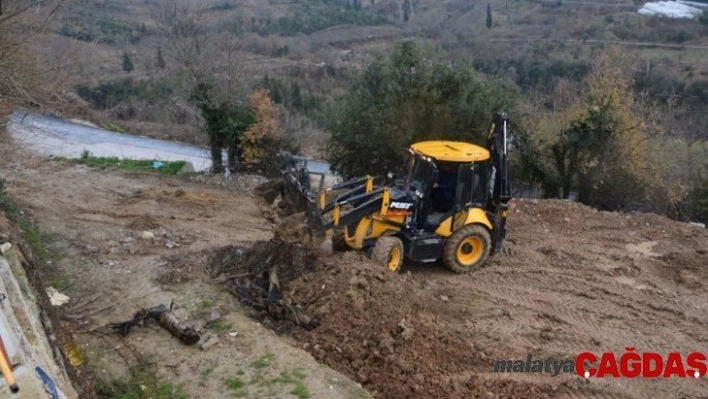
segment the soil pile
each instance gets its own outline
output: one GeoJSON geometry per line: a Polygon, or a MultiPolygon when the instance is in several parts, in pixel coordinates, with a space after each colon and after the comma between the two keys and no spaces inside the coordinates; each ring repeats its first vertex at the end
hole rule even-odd
{"type": "MultiPolygon", "coordinates": [[[[217,251],[213,257],[214,268],[232,293],[255,311],[253,315],[278,332],[293,335],[318,360],[339,371],[351,376],[378,397],[403,397],[420,394],[425,397],[468,398],[488,391],[487,383],[479,381],[471,374],[461,378],[455,375],[474,364],[484,367],[486,354],[480,354],[472,342],[463,339],[434,318],[427,317],[435,300],[428,291],[420,291],[409,275],[396,275],[371,262],[360,253],[352,252],[339,255],[321,253],[305,247],[272,241],[256,243],[252,248],[229,247],[217,251]],[[269,270],[277,268],[284,299],[288,303],[286,312],[268,305],[269,270]],[[294,328],[298,317],[315,319],[318,323],[310,328],[294,328]]],[[[495,389],[506,397],[523,397],[530,392],[542,393],[543,389],[526,384],[503,384],[495,389]]]]}
{"type": "Polygon", "coordinates": [[[435,264],[404,264],[403,274],[393,274],[371,262],[360,252],[333,254],[275,242],[263,243],[243,252],[241,261],[223,262],[225,274],[247,273],[254,281],[259,272],[268,287],[264,272],[277,263],[284,296],[295,310],[318,321],[316,329],[282,328],[288,321],[268,316],[267,306],[259,312],[273,329],[291,334],[319,361],[354,378],[377,397],[469,398],[474,397],[595,397],[618,396],[638,398],[654,395],[695,397],[707,385],[702,381],[677,387],[663,380],[650,385],[642,382],[620,386],[603,381],[582,380],[572,372],[552,377],[549,373],[505,374],[493,373],[494,360],[537,358],[571,359],[583,351],[620,353],[626,346],[667,354],[674,351],[691,352],[708,342],[701,315],[708,296],[702,290],[706,276],[708,234],[705,229],[650,214],[625,214],[599,211],[568,201],[514,200],[510,210],[507,239],[503,253],[489,260],[485,266],[470,275],[456,275],[435,264]]]}

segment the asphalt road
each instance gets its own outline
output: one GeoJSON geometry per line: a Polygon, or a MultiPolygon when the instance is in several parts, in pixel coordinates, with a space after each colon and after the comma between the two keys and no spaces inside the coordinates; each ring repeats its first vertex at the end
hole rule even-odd
{"type": "MultiPolygon", "coordinates": [[[[69,157],[79,157],[83,151],[89,151],[95,156],[114,156],[122,158],[145,159],[154,159],[164,161],[171,161],[182,160],[191,162],[195,171],[206,171],[212,166],[208,149],[202,148],[187,144],[113,132],[98,128],[66,121],[55,117],[34,113],[28,113],[16,110],[10,117],[9,130],[14,138],[24,145],[32,146],[34,150],[50,155],[69,157]]],[[[313,172],[332,174],[327,163],[319,161],[308,161],[308,167],[313,172]]]]}

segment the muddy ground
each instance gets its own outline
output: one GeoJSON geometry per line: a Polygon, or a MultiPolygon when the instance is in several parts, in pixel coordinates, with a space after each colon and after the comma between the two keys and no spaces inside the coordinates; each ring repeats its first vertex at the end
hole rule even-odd
{"type": "Polygon", "coordinates": [[[513,200],[505,251],[472,275],[455,275],[440,266],[405,264],[401,274],[390,274],[355,251],[337,255],[325,250],[309,253],[287,246],[269,244],[278,217],[249,193],[257,179],[243,176],[225,185],[218,179],[168,178],[154,175],[101,172],[35,157],[15,156],[0,167],[10,192],[52,242],[49,249],[61,255],[57,267],[69,280],[56,282],[72,300],[61,308],[87,363],[103,375],[122,374],[135,356],[155,360],[162,376],[183,387],[189,397],[230,397],[237,392],[248,397],[288,397],[300,375],[312,398],[357,397],[362,394],[353,383],[317,363],[323,364],[352,378],[378,398],[421,397],[458,398],[484,397],[623,397],[706,397],[707,380],[582,380],[574,374],[493,374],[494,359],[525,359],[530,352],[537,358],[567,359],[585,351],[623,353],[625,346],[658,353],[703,351],[708,341],[706,329],[708,244],[707,230],[652,215],[605,213],[564,201],[513,200]],[[318,320],[318,327],[309,330],[281,321],[247,317],[256,313],[228,291],[248,267],[246,258],[275,252],[289,254],[274,261],[299,271],[283,278],[284,294],[298,300],[299,310],[318,320]],[[211,348],[186,347],[158,328],[136,329],[122,341],[104,330],[107,323],[129,319],[138,308],[174,302],[178,318],[220,340],[211,348]],[[245,382],[238,392],[228,389],[225,381],[238,378],[245,382]]]}

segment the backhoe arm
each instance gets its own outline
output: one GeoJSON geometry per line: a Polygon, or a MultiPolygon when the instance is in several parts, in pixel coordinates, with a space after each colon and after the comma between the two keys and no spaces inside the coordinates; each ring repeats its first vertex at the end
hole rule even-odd
{"type": "Polygon", "coordinates": [[[509,173],[508,140],[508,126],[509,122],[507,114],[501,113],[494,116],[487,142],[487,148],[490,152],[492,169],[490,178],[489,197],[487,209],[491,214],[493,226],[492,237],[492,255],[501,252],[506,231],[506,219],[508,212],[508,203],[511,198],[511,191],[509,173]]]}

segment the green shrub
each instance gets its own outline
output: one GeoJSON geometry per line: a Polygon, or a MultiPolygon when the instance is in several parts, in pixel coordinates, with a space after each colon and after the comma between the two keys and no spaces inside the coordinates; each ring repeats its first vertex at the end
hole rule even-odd
{"type": "Polygon", "coordinates": [[[281,17],[273,21],[269,19],[261,19],[252,21],[251,29],[257,33],[265,36],[273,34],[284,36],[295,36],[299,34],[310,34],[334,26],[346,24],[367,26],[389,24],[390,20],[381,14],[373,13],[337,0],[308,0],[295,3],[293,11],[288,15],[281,17]]]}
{"type": "Polygon", "coordinates": [[[686,203],[686,215],[690,220],[703,223],[708,225],[708,179],[703,184],[696,187],[689,192],[686,203]]]}
{"type": "Polygon", "coordinates": [[[146,101],[151,104],[153,104],[165,101],[169,98],[173,91],[171,84],[165,79],[148,79],[140,81],[136,81],[132,78],[128,77],[122,79],[100,83],[96,86],[92,87],[85,85],[79,85],[75,88],[78,95],[83,99],[89,102],[94,108],[101,109],[109,109],[123,103],[134,101],[146,101]]]}

